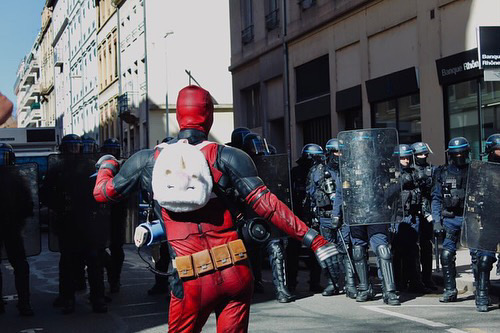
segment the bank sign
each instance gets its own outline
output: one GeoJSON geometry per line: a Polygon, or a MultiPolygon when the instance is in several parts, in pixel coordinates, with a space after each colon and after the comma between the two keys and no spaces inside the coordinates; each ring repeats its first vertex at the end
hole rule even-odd
{"type": "Polygon", "coordinates": [[[477,49],[472,49],[457,54],[436,60],[436,64],[439,83],[442,85],[447,85],[476,78],[482,75],[482,74],[479,68],[478,51],[477,49]]]}
{"type": "Polygon", "coordinates": [[[488,69],[497,67],[500,67],[500,26],[485,26],[478,28],[478,53],[480,62],[479,64],[481,69],[488,69]]]}

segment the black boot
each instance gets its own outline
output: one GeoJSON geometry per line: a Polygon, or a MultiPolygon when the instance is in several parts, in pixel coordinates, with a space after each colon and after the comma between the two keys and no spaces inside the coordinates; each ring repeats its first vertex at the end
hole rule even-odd
{"type": "Polygon", "coordinates": [[[101,298],[91,299],[92,309],[93,312],[96,313],[106,313],[108,310],[105,299],[103,297],[101,298]]]}
{"type": "Polygon", "coordinates": [[[373,293],[372,286],[369,280],[369,275],[368,260],[367,256],[366,247],[357,245],[353,245],[353,259],[356,272],[359,278],[359,283],[357,289],[356,302],[365,302],[373,299],[373,293]]]}
{"type": "Polygon", "coordinates": [[[340,291],[339,292],[339,287],[334,283],[333,283],[331,279],[328,279],[328,284],[326,288],[322,291],[322,295],[324,296],[328,296],[339,295],[340,291]]]}
{"type": "Polygon", "coordinates": [[[486,256],[480,256],[477,263],[478,273],[478,280],[476,280],[476,294],[475,301],[478,312],[487,312],[490,304],[489,295],[490,273],[495,259],[494,257],[486,256]]]}
{"type": "Polygon", "coordinates": [[[66,314],[70,314],[74,312],[75,310],[75,302],[74,298],[70,299],[64,299],[62,309],[62,313],[66,315],[66,314]]]}
{"type": "Polygon", "coordinates": [[[293,301],[297,298],[289,292],[285,284],[285,270],[284,249],[279,241],[271,241],[267,247],[268,252],[272,271],[273,275],[273,283],[275,287],[276,299],[281,303],[288,303],[293,301]]]}
{"type": "Polygon", "coordinates": [[[400,305],[399,297],[396,292],[396,288],[394,279],[394,275],[391,258],[391,253],[387,245],[379,245],[376,250],[377,258],[377,263],[382,275],[382,281],[383,299],[385,304],[392,305],[400,305]]]}
{"type": "Polygon", "coordinates": [[[443,249],[441,255],[442,268],[443,272],[444,288],[443,294],[439,301],[445,303],[450,302],[454,302],[457,300],[457,296],[458,292],[456,288],[456,277],[455,254],[447,249],[443,249]]]}

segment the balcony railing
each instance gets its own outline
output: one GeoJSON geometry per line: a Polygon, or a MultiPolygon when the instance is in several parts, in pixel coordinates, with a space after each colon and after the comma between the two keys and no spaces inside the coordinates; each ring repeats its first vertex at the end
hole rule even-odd
{"type": "Polygon", "coordinates": [[[247,44],[254,40],[254,33],[253,29],[254,27],[255,26],[251,25],[242,30],[241,34],[242,36],[242,42],[243,44],[247,44]]]}
{"type": "Polygon", "coordinates": [[[270,13],[266,15],[265,19],[266,27],[267,30],[270,31],[278,27],[279,25],[279,9],[277,9],[270,12],[270,13]]]}
{"type": "Polygon", "coordinates": [[[139,118],[138,112],[139,108],[139,94],[133,91],[129,91],[124,93],[118,97],[118,105],[119,117],[124,121],[130,124],[136,124],[139,118]]]}

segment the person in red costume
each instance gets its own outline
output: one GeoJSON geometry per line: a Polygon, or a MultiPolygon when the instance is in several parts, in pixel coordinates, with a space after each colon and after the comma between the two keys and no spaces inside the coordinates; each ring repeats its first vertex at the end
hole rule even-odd
{"type": "Polygon", "coordinates": [[[180,129],[177,139],[150,149],[141,150],[132,156],[121,166],[111,155],[103,156],[98,162],[99,170],[93,194],[98,202],[119,201],[140,186],[144,190],[154,193],[154,209],[156,216],[160,219],[167,238],[170,254],[174,258],[170,272],[171,297],[169,312],[169,332],[200,332],[211,312],[216,312],[218,332],[247,332],[251,299],[253,291],[253,278],[247,259],[244,246],[239,237],[235,227],[235,219],[232,215],[224,193],[234,192],[259,215],[314,251],[320,264],[329,271],[333,267],[332,257],[338,253],[335,245],[329,243],[314,230],[308,227],[290,211],[288,207],[269,191],[258,175],[252,159],[243,150],[207,141],[207,137],[213,121],[213,103],[209,92],[197,86],[189,86],[180,90],[177,101],[177,119],[180,129]],[[168,164],[177,159],[167,145],[183,143],[201,151],[208,167],[209,180],[189,169],[194,165],[182,155],[179,162],[185,173],[174,169],[168,164]],[[169,199],[177,199],[190,192],[194,198],[199,188],[208,184],[209,195],[199,203],[192,203],[193,209],[188,209],[181,204],[170,203],[169,199]],[[174,195],[168,195],[169,190],[178,190],[174,195]],[[161,153],[168,152],[168,158],[161,153]],[[202,185],[194,185],[198,180],[202,185]]]}

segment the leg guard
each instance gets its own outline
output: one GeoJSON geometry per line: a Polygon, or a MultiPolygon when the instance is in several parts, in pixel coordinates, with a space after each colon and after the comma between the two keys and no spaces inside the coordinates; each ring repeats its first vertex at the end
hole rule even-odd
{"type": "Polygon", "coordinates": [[[476,280],[476,296],[475,300],[477,311],[482,312],[488,311],[488,305],[490,304],[489,295],[490,273],[491,270],[495,261],[495,258],[490,256],[479,256],[477,262],[478,280],[476,280]]]}
{"type": "Polygon", "coordinates": [[[352,299],[356,299],[357,293],[357,291],[355,281],[354,267],[351,265],[354,263],[351,263],[348,256],[344,254],[344,259],[343,259],[345,271],[345,285],[344,285],[346,296],[352,299]]]}
{"type": "Polygon", "coordinates": [[[287,303],[295,300],[295,296],[292,295],[288,290],[285,284],[285,263],[284,248],[279,240],[273,240],[268,243],[267,249],[269,256],[270,263],[273,275],[273,283],[275,287],[276,299],[281,303],[287,303]]]}
{"type": "Polygon", "coordinates": [[[442,266],[444,283],[444,289],[442,297],[438,300],[441,302],[452,302],[456,301],[458,292],[456,288],[456,278],[455,253],[447,249],[443,249],[441,255],[442,266]]]}
{"type": "Polygon", "coordinates": [[[391,305],[400,305],[399,297],[396,293],[396,288],[394,279],[394,275],[391,258],[391,254],[390,250],[388,246],[383,244],[376,247],[377,260],[378,266],[381,272],[382,276],[382,281],[383,297],[384,303],[391,305]]]}
{"type": "Polygon", "coordinates": [[[353,245],[353,259],[356,272],[359,278],[359,283],[357,287],[357,291],[356,302],[364,302],[373,299],[373,293],[371,284],[369,280],[369,273],[366,246],[353,245]]]}

